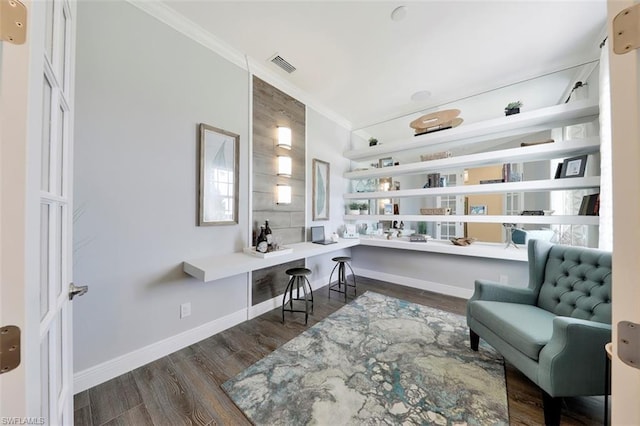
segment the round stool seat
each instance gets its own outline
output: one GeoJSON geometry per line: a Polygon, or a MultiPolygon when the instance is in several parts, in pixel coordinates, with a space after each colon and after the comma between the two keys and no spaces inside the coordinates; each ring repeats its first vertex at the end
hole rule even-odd
{"type": "Polygon", "coordinates": [[[332,258],[332,261],[339,262],[343,262],[352,260],[351,259],[351,257],[347,256],[340,256],[332,258]]]}
{"type": "Polygon", "coordinates": [[[292,276],[306,276],[311,274],[312,272],[310,269],[301,267],[296,267],[298,268],[292,268],[285,271],[286,274],[292,276]]]}

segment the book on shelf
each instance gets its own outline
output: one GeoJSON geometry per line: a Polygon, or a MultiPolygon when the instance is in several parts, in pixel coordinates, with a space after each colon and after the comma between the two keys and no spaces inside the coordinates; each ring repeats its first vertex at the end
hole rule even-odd
{"type": "Polygon", "coordinates": [[[600,215],[599,214],[599,203],[600,193],[595,193],[597,194],[584,195],[579,210],[578,215],[596,216],[600,215]]]}
{"type": "Polygon", "coordinates": [[[532,146],[543,144],[552,143],[554,142],[554,139],[546,139],[544,140],[537,141],[531,142],[525,142],[521,143],[521,147],[532,146]]]}
{"type": "Polygon", "coordinates": [[[545,214],[544,211],[545,210],[523,210],[521,214],[522,215],[530,215],[534,216],[541,215],[541,216],[545,214]]]}
{"type": "Polygon", "coordinates": [[[505,182],[504,179],[488,179],[484,180],[480,180],[479,183],[482,184],[502,183],[505,182]]]}

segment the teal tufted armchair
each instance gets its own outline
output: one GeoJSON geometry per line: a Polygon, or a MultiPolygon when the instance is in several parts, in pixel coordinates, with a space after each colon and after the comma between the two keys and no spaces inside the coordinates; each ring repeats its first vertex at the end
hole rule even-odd
{"type": "Polygon", "coordinates": [[[533,239],[528,242],[529,282],[526,288],[516,288],[481,280],[475,280],[475,291],[467,305],[467,323],[470,329],[471,348],[477,352],[480,338],[487,342],[542,389],[546,424],[559,424],[561,412],[561,397],[574,396],[603,395],[605,391],[605,358],[604,345],[611,340],[611,253],[594,249],[557,245],[533,239]]]}

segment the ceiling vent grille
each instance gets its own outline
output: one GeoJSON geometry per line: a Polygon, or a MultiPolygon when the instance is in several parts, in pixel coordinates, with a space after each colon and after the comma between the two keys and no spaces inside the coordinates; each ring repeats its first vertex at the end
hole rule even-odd
{"type": "Polygon", "coordinates": [[[273,63],[285,71],[290,74],[294,72],[297,68],[295,67],[279,55],[277,53],[271,60],[272,64],[273,63]]]}

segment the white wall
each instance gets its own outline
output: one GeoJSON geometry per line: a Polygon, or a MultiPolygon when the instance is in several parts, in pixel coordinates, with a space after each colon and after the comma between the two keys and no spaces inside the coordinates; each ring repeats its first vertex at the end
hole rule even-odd
{"type": "Polygon", "coordinates": [[[464,298],[469,298],[473,293],[475,279],[484,279],[500,282],[501,275],[506,276],[507,284],[517,287],[525,287],[528,283],[528,268],[526,262],[465,256],[460,256],[429,252],[391,249],[366,246],[352,247],[353,264],[356,269],[356,274],[397,283],[408,286],[464,298]]]}
{"type": "Polygon", "coordinates": [[[74,371],[79,372],[246,308],[247,284],[245,275],[203,284],[182,272],[182,260],[239,251],[247,240],[248,221],[248,73],[125,2],[80,2],[78,6],[75,154],[74,282],[90,286],[88,294],[74,302],[74,371]],[[196,227],[197,185],[197,125],[200,121],[240,134],[240,223],[234,226],[196,227]],[[179,320],[179,305],[184,302],[192,302],[192,316],[179,320]]]}
{"type": "MultiPolygon", "coordinates": [[[[307,227],[318,225],[324,225],[327,238],[334,232],[341,231],[344,225],[345,203],[342,195],[349,190],[349,181],[343,177],[343,173],[350,170],[350,161],[342,156],[345,150],[349,149],[350,137],[350,131],[327,118],[313,109],[308,107],[306,117],[307,131],[306,190],[308,195],[307,200],[307,227]],[[329,220],[312,221],[312,162],[314,158],[328,162],[330,166],[330,209],[329,220]]],[[[349,255],[349,249],[342,252],[334,252],[330,254],[314,257],[307,260],[307,267],[313,271],[312,281],[316,282],[328,277],[335,263],[330,260],[333,256],[349,255]]]]}

